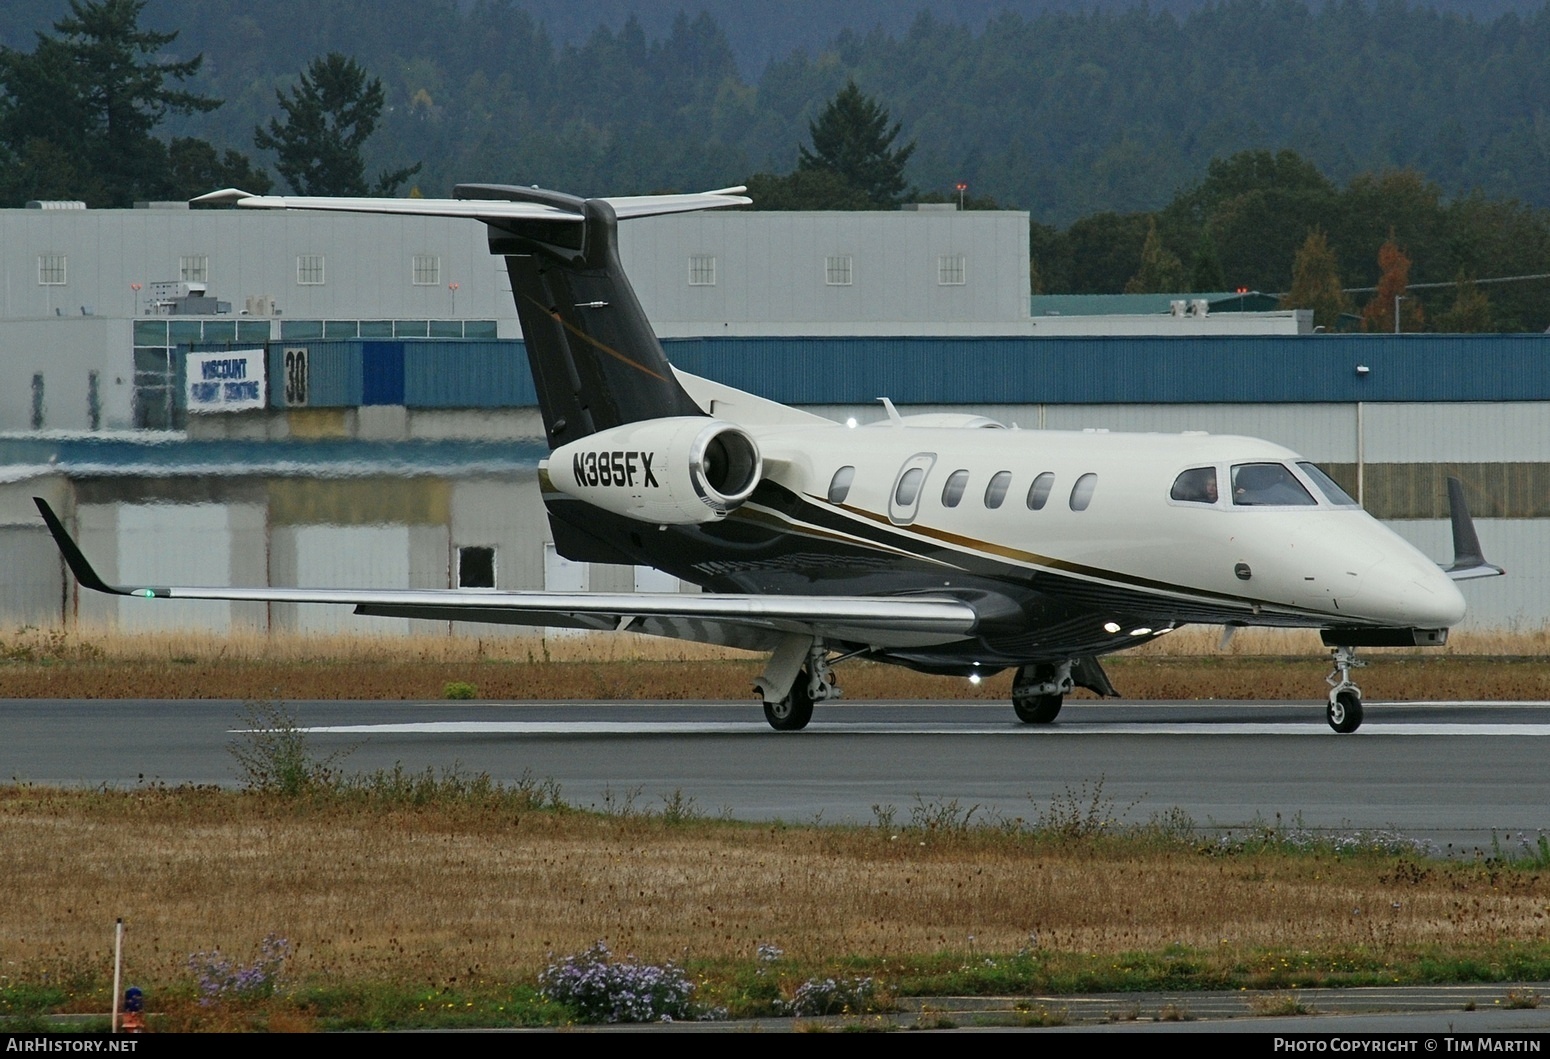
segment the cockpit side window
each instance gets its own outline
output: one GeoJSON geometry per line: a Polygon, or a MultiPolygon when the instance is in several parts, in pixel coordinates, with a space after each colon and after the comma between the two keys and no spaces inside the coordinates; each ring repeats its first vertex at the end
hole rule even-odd
{"type": "Polygon", "coordinates": [[[1316,506],[1316,501],[1285,465],[1277,463],[1234,464],[1231,470],[1234,506],[1316,506]]]}
{"type": "Polygon", "coordinates": [[[1358,502],[1354,499],[1322,469],[1310,462],[1299,462],[1298,466],[1333,505],[1355,507],[1359,506],[1358,502]]]}
{"type": "Polygon", "coordinates": [[[1219,496],[1216,467],[1199,467],[1186,470],[1179,474],[1170,491],[1170,499],[1177,501],[1210,504],[1215,504],[1219,496]]]}

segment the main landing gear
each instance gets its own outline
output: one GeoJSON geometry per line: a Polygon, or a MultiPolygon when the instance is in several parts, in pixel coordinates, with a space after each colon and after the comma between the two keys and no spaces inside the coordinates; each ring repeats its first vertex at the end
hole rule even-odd
{"type": "Polygon", "coordinates": [[[1075,687],[1071,673],[1074,662],[1068,660],[1061,663],[1039,663],[1021,667],[1014,677],[1012,696],[1014,712],[1019,720],[1028,724],[1048,724],[1054,720],[1062,708],[1064,695],[1075,687]]]}
{"type": "Polygon", "coordinates": [[[1363,712],[1360,688],[1350,679],[1350,670],[1366,665],[1356,659],[1356,648],[1349,646],[1335,646],[1332,651],[1334,668],[1326,679],[1330,687],[1326,717],[1331,728],[1338,733],[1346,734],[1356,731],[1362,723],[1363,712]]]}
{"type": "Polygon", "coordinates": [[[766,721],[776,731],[796,731],[805,728],[811,720],[815,703],[839,698],[842,692],[836,685],[828,650],[820,639],[793,636],[778,647],[756,683],[755,690],[761,692],[766,721]]]}

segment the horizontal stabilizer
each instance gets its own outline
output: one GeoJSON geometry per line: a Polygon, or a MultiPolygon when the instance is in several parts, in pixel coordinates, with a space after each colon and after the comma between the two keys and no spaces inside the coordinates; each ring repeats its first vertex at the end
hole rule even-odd
{"type": "MultiPolygon", "coordinates": [[[[525,625],[568,625],[584,628],[628,628],[635,622],[644,631],[673,628],[691,629],[697,623],[759,634],[799,632],[882,647],[909,647],[956,641],[974,632],[979,615],[970,604],[948,597],[901,597],[632,593],[572,593],[439,589],[360,589],[125,586],[108,584],[94,569],[44,499],[33,498],[70,569],[82,587],[103,593],[140,598],[349,605],[366,614],[525,625]]],[[[718,643],[739,643],[731,634],[720,630],[712,636],[683,636],[718,643]]]]}
{"type": "MultiPolygon", "coordinates": [[[[460,196],[448,199],[412,198],[292,196],[258,195],[230,187],[191,199],[193,204],[230,205],[251,209],[302,210],[469,218],[496,224],[515,221],[582,221],[581,199],[540,189],[526,189],[496,185],[469,185],[459,188],[460,196]]],[[[658,215],[748,205],[753,201],[741,193],[747,189],[734,187],[699,193],[602,198],[621,220],[658,215]]]]}
{"type": "Polygon", "coordinates": [[[1466,505],[1462,483],[1459,478],[1449,476],[1448,481],[1449,507],[1454,549],[1454,559],[1452,565],[1446,568],[1446,573],[1454,580],[1464,580],[1503,575],[1506,570],[1489,562],[1485,559],[1475,526],[1466,505]]]}

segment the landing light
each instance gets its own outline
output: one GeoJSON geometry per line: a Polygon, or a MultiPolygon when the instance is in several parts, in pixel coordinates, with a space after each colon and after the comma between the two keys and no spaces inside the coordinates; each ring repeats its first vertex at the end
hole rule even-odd
{"type": "Polygon", "coordinates": [[[971,674],[968,679],[971,685],[978,685],[981,681],[980,675],[976,674],[971,674]]]}
{"type": "Polygon", "coordinates": [[[1128,635],[1135,637],[1150,635],[1152,631],[1149,627],[1141,627],[1132,630],[1128,635]]]}
{"type": "Polygon", "coordinates": [[[858,425],[855,417],[848,417],[845,424],[849,428],[854,428],[858,425]]]}
{"type": "Polygon", "coordinates": [[[1105,632],[1112,634],[1120,632],[1121,626],[1111,621],[1104,624],[1103,628],[1105,632]]]}

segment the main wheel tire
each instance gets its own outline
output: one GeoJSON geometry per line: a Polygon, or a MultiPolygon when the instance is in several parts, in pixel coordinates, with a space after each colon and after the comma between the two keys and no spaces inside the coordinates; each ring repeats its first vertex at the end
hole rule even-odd
{"type": "Polygon", "coordinates": [[[1052,722],[1060,712],[1063,704],[1063,695],[1032,695],[1030,696],[1014,696],[1013,701],[1014,712],[1020,721],[1029,724],[1046,724],[1052,722]]]}
{"type": "Polygon", "coordinates": [[[810,675],[805,666],[799,673],[793,686],[786,698],[777,703],[764,702],[764,711],[767,722],[776,731],[796,731],[805,728],[811,720],[814,704],[808,693],[810,675]]]}
{"type": "Polygon", "coordinates": [[[1331,728],[1338,733],[1347,734],[1354,732],[1360,727],[1363,719],[1363,710],[1360,697],[1355,691],[1343,690],[1331,697],[1327,709],[1327,720],[1331,728]]]}

